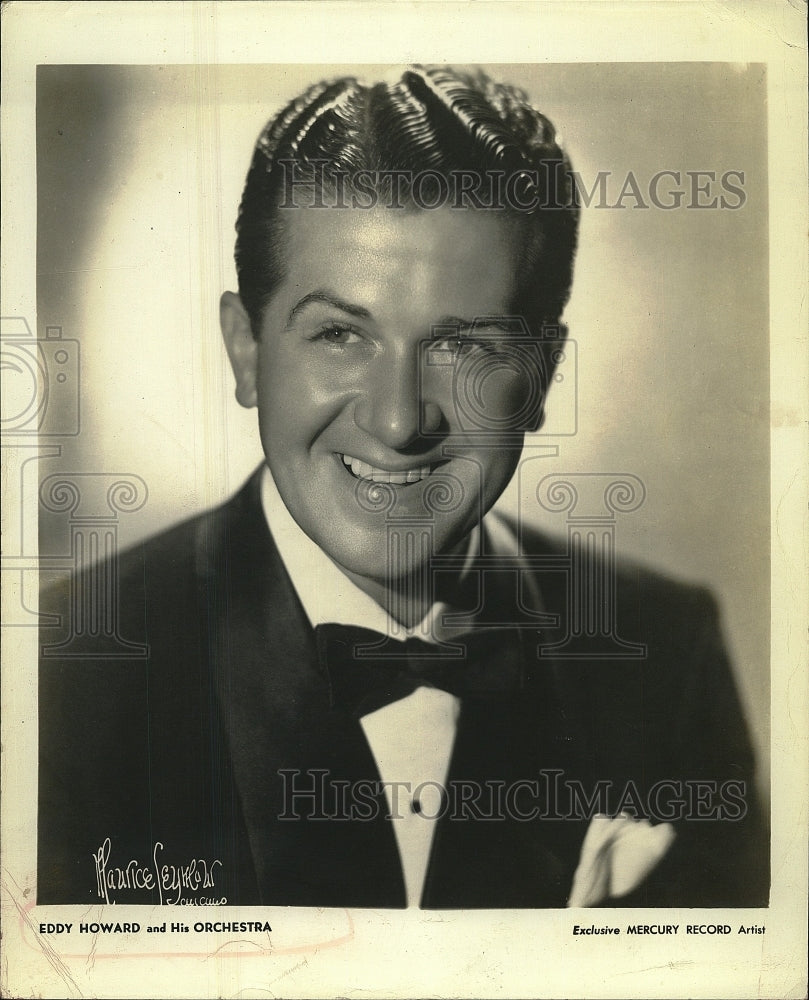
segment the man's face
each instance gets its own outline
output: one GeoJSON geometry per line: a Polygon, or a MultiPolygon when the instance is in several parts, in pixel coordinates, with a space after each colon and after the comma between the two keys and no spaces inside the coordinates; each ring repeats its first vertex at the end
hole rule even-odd
{"type": "MultiPolygon", "coordinates": [[[[435,339],[435,327],[458,327],[462,336],[476,317],[509,316],[514,293],[517,248],[512,227],[505,219],[472,209],[425,211],[292,209],[286,223],[287,275],[265,310],[259,341],[254,343],[238,299],[223,297],[223,326],[243,405],[257,405],[264,453],[280,494],[294,519],[331,559],[351,575],[382,582],[412,574],[432,553],[421,548],[389,555],[388,525],[417,520],[431,524],[433,553],[445,553],[458,544],[497,499],[515,472],[521,443],[508,428],[508,416],[519,410],[528,390],[525,376],[512,366],[502,365],[479,329],[474,343],[458,344],[456,339],[435,339]],[[483,385],[488,416],[504,415],[503,433],[476,435],[457,409],[457,366],[485,358],[483,385]],[[425,364],[424,342],[432,340],[441,351],[438,364],[425,364]]],[[[492,327],[493,336],[503,338],[503,330],[492,327]]]]}

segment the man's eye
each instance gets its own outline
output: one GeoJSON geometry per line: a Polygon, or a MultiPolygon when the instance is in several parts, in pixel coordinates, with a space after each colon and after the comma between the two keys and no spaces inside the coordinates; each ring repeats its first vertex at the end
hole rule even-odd
{"type": "Polygon", "coordinates": [[[473,351],[487,349],[488,345],[486,341],[476,337],[470,337],[459,336],[450,338],[445,341],[445,348],[453,353],[457,356],[467,355],[473,351]]]}
{"type": "Polygon", "coordinates": [[[323,341],[329,344],[337,346],[345,346],[357,342],[361,339],[353,328],[336,324],[330,324],[321,328],[314,339],[323,341]]]}

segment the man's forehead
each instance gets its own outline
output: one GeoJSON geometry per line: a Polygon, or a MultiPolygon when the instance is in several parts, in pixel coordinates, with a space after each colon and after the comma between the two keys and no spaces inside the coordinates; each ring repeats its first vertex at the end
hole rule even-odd
{"type": "Polygon", "coordinates": [[[467,206],[458,208],[443,206],[434,209],[420,208],[408,205],[397,207],[378,205],[369,208],[326,204],[321,207],[306,205],[279,209],[280,216],[290,233],[302,239],[332,235],[339,238],[355,236],[365,242],[382,241],[394,234],[409,230],[423,238],[464,234],[468,237],[476,232],[482,238],[506,239],[516,230],[517,222],[506,210],[490,209],[479,209],[467,206]]]}
{"type": "Polygon", "coordinates": [[[318,287],[350,286],[365,297],[376,298],[387,290],[407,295],[408,291],[443,295],[449,302],[456,296],[470,307],[488,310],[504,307],[511,298],[515,284],[517,242],[514,223],[504,215],[471,209],[407,210],[377,207],[371,210],[306,207],[284,213],[288,278],[303,295],[315,290],[304,286],[314,281],[318,287]]]}

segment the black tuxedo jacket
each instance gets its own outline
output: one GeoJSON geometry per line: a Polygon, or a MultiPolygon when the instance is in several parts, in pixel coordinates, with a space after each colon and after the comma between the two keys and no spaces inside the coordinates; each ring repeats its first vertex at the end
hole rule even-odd
{"type": "MultiPolygon", "coordinates": [[[[314,636],[266,527],[256,475],[231,502],[140,545],[105,568],[123,639],[149,645],[147,658],[124,659],[61,654],[57,647],[70,628],[70,587],[90,587],[89,576],[43,594],[41,611],[62,614],[63,628],[41,629],[39,805],[38,840],[38,903],[101,903],[95,857],[106,844],[109,901],[143,903],[203,898],[237,904],[396,907],[406,904],[398,852],[381,790],[361,818],[345,819],[333,789],[380,779],[360,724],[332,704],[328,679],[318,664],[314,636]],[[151,885],[135,879],[134,869],[156,872],[151,885]]],[[[447,787],[505,789],[498,809],[491,798],[453,807],[438,821],[421,906],[433,908],[564,907],[590,817],[605,801],[657,821],[670,815],[678,836],[665,858],[636,891],[608,905],[767,905],[769,847],[754,792],[751,749],[709,595],[633,567],[619,567],[616,578],[617,624],[623,639],[647,646],[644,659],[533,658],[524,691],[498,702],[463,700],[447,787]]],[[[536,570],[545,611],[558,615],[558,627],[541,630],[540,641],[548,646],[567,633],[567,578],[559,560],[536,570]]],[[[529,555],[561,554],[562,545],[532,534],[523,539],[529,555]]],[[[513,573],[502,580],[503,591],[515,588],[513,573]]]]}

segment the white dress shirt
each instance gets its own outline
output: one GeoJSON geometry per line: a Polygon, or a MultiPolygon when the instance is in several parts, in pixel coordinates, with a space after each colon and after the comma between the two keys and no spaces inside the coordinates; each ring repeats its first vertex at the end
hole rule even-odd
{"type": "MultiPolygon", "coordinates": [[[[457,727],[459,700],[447,692],[430,687],[421,687],[407,697],[362,717],[360,721],[385,788],[403,871],[408,906],[419,906],[430,854],[435,819],[441,811],[440,790],[445,785],[457,727]]],[[[436,601],[419,624],[407,630],[392,620],[387,611],[353,583],[303,531],[291,517],[267,467],[262,478],[262,504],[268,526],[309,621],[313,627],[330,622],[364,627],[399,640],[414,634],[425,641],[447,639],[462,633],[464,629],[444,627],[442,619],[449,606],[436,601]]],[[[516,547],[516,539],[504,521],[487,518],[487,534],[497,552],[508,552],[516,547]]],[[[479,527],[470,534],[465,573],[470,569],[479,544],[479,527]]]]}

